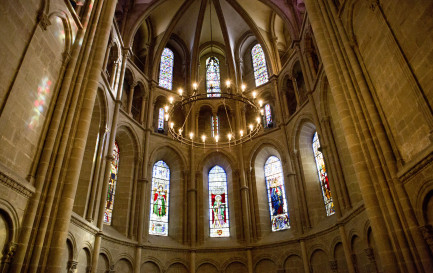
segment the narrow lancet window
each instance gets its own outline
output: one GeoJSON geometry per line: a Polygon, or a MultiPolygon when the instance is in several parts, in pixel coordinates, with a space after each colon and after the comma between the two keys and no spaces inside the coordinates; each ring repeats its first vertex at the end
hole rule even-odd
{"type": "Polygon", "coordinates": [[[268,75],[266,62],[265,55],[262,48],[260,44],[256,44],[251,50],[252,60],[254,71],[255,82],[256,86],[259,86],[267,82],[268,82],[268,75]]]}
{"type": "Polygon", "coordinates": [[[321,151],[321,147],[317,132],[316,131],[313,137],[312,145],[317,169],[323,197],[324,202],[327,216],[333,215],[335,212],[334,206],[327,174],[327,170],[325,164],[323,155],[321,151]]]}
{"type": "Polygon", "coordinates": [[[160,65],[159,82],[159,86],[160,86],[167,89],[172,90],[173,71],[174,61],[174,56],[173,52],[169,49],[168,48],[164,48],[163,52],[162,52],[160,65]]]}
{"type": "Polygon", "coordinates": [[[170,176],[170,170],[168,165],[164,161],[160,160],[154,164],[153,168],[152,179],[152,187],[150,207],[150,215],[149,234],[153,235],[168,236],[168,227],[169,205],[170,176]]]}
{"type": "Polygon", "coordinates": [[[219,121],[218,116],[212,116],[211,119],[211,136],[214,137],[218,135],[219,135],[219,121]]]}
{"type": "Polygon", "coordinates": [[[113,159],[111,162],[111,168],[109,181],[105,208],[104,219],[104,223],[110,225],[111,225],[112,221],[112,214],[114,205],[114,201],[117,179],[118,175],[119,157],[119,148],[117,142],[115,142],[114,145],[112,155],[113,155],[113,159]]]}
{"type": "Polygon", "coordinates": [[[264,169],[267,191],[271,220],[272,230],[273,232],[283,230],[291,228],[290,227],[285,190],[282,167],[281,162],[276,156],[270,156],[267,160],[265,164],[264,169]]]}
{"type": "Polygon", "coordinates": [[[266,104],[265,107],[265,117],[266,127],[272,127],[273,123],[272,122],[272,115],[271,108],[269,104],[266,104]]]}
{"type": "Polygon", "coordinates": [[[208,175],[209,195],[209,209],[210,231],[210,237],[230,237],[229,222],[228,197],[227,194],[227,177],[226,173],[222,167],[216,165],[210,170],[208,175]]]}
{"type": "Polygon", "coordinates": [[[219,97],[221,96],[220,81],[220,72],[219,61],[216,57],[212,56],[213,57],[209,57],[206,61],[206,87],[208,95],[208,97],[219,97]]]}
{"type": "Polygon", "coordinates": [[[164,108],[160,108],[159,110],[158,117],[158,130],[163,130],[164,128],[164,122],[165,112],[164,108]]]}

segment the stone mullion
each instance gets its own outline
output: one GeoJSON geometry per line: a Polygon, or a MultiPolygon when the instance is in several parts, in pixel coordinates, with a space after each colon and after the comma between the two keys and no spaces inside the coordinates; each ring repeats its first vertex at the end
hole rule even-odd
{"type": "Polygon", "coordinates": [[[301,103],[299,91],[296,78],[294,75],[292,75],[291,80],[291,81],[293,85],[295,96],[297,103],[297,108],[298,110],[301,106],[301,103]]]}
{"type": "Polygon", "coordinates": [[[114,63],[113,67],[112,67],[110,82],[110,89],[111,87],[114,91],[114,86],[117,76],[118,68],[120,61],[121,60],[116,60],[114,63]]]}
{"type": "Polygon", "coordinates": [[[139,121],[142,126],[145,126],[145,113],[147,102],[148,96],[147,94],[143,94],[142,99],[141,109],[140,113],[140,117],[139,121]]]}
{"type": "MultiPolygon", "coordinates": [[[[370,217],[373,230],[375,231],[375,238],[381,242],[378,242],[379,253],[385,269],[394,272],[398,272],[396,258],[393,253],[390,239],[387,232],[383,232],[383,227],[386,226],[376,194],[369,172],[366,162],[362,155],[363,152],[359,144],[357,131],[354,127],[354,122],[350,119],[342,119],[342,124],[348,146],[351,147],[350,154],[354,163],[359,166],[355,171],[359,180],[361,181],[360,186],[367,212],[370,217]]],[[[346,116],[350,110],[347,99],[345,97],[343,88],[340,84],[345,82],[338,77],[343,75],[336,70],[335,66],[340,64],[335,58],[338,53],[331,50],[332,45],[327,43],[327,41],[333,42],[337,38],[333,37],[328,38],[329,34],[325,34],[324,23],[320,20],[325,20],[320,13],[317,3],[311,0],[305,0],[308,9],[312,27],[317,38],[317,41],[326,73],[328,75],[332,93],[336,103],[336,107],[340,116],[346,116]]]]}
{"type": "Polygon", "coordinates": [[[130,90],[128,98],[127,113],[128,115],[132,115],[132,111],[131,113],[132,108],[134,93],[135,87],[137,86],[137,82],[133,82],[130,87],[130,90]]]}

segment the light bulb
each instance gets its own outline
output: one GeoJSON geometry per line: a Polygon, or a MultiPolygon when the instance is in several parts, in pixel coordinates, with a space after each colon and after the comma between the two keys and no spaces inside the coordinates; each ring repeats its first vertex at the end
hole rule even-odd
{"type": "Polygon", "coordinates": [[[215,141],[218,142],[219,138],[219,136],[217,134],[215,137],[215,141]]]}
{"type": "Polygon", "coordinates": [[[168,105],[165,105],[164,108],[165,111],[167,112],[169,108],[168,105]]]}
{"type": "Polygon", "coordinates": [[[246,85],[244,84],[241,85],[241,90],[244,92],[246,89],[246,85]]]}
{"type": "Polygon", "coordinates": [[[170,104],[172,104],[174,99],[172,98],[174,97],[170,96],[169,99],[170,104]]]}
{"type": "Polygon", "coordinates": [[[193,83],[193,89],[196,90],[197,90],[198,85],[196,84],[198,83],[193,83]]]}
{"type": "Polygon", "coordinates": [[[182,133],[182,129],[180,127],[179,131],[179,135],[183,134],[182,133]]]}
{"type": "Polygon", "coordinates": [[[194,134],[193,132],[190,132],[189,136],[192,141],[194,134]]]}
{"type": "Polygon", "coordinates": [[[178,90],[179,95],[182,96],[183,92],[183,90],[184,89],[180,88],[178,90]]]}
{"type": "Polygon", "coordinates": [[[255,99],[257,95],[257,92],[255,91],[252,92],[253,99],[255,99]]]}
{"type": "Polygon", "coordinates": [[[165,114],[165,120],[168,121],[169,119],[169,114],[165,114]]]}
{"type": "Polygon", "coordinates": [[[257,117],[256,119],[257,123],[260,123],[260,117],[257,117]]]}
{"type": "Polygon", "coordinates": [[[205,134],[204,136],[203,134],[202,137],[201,137],[203,142],[205,142],[206,138],[205,134]]]}
{"type": "Polygon", "coordinates": [[[174,125],[174,123],[172,121],[170,124],[170,128],[173,129],[174,125]]]}
{"type": "Polygon", "coordinates": [[[231,141],[232,135],[233,134],[229,133],[228,136],[229,141],[231,141]]]}
{"type": "Polygon", "coordinates": [[[244,131],[242,130],[240,130],[240,136],[243,137],[244,131]]]}
{"type": "Polygon", "coordinates": [[[227,80],[226,83],[227,88],[230,88],[231,83],[230,80],[227,80]]]}
{"type": "Polygon", "coordinates": [[[264,110],[262,109],[260,109],[260,114],[263,115],[264,115],[264,110]]]}
{"type": "Polygon", "coordinates": [[[259,106],[262,107],[263,103],[263,101],[261,100],[257,101],[259,102],[259,106]]]}
{"type": "Polygon", "coordinates": [[[253,129],[253,124],[250,124],[249,127],[252,132],[253,129]]]}

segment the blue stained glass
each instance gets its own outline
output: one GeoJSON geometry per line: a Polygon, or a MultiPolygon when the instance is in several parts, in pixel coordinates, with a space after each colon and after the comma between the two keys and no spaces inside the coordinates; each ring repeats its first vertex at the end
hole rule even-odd
{"type": "Polygon", "coordinates": [[[268,198],[272,229],[273,232],[283,230],[291,228],[290,227],[285,190],[282,167],[281,162],[276,156],[270,156],[265,163],[264,170],[267,189],[267,194],[268,198]]]}
{"type": "Polygon", "coordinates": [[[158,129],[164,129],[164,118],[165,112],[164,108],[160,108],[159,110],[158,121],[158,129]]]}
{"type": "Polygon", "coordinates": [[[210,237],[230,237],[229,222],[228,197],[227,194],[227,178],[226,173],[222,167],[215,165],[209,172],[208,178],[209,192],[209,210],[210,232],[210,237]]]}
{"type": "Polygon", "coordinates": [[[335,212],[333,201],[332,197],[326,168],[323,155],[319,148],[321,147],[317,132],[314,133],[313,139],[313,143],[312,145],[317,169],[320,183],[327,216],[333,215],[335,212]]]}
{"type": "Polygon", "coordinates": [[[172,90],[173,69],[174,61],[174,56],[173,52],[169,49],[168,48],[164,48],[163,52],[162,52],[160,65],[159,82],[159,86],[163,87],[167,89],[172,90]]]}
{"type": "Polygon", "coordinates": [[[218,116],[212,116],[211,119],[211,126],[212,124],[211,129],[212,130],[211,133],[212,137],[216,137],[214,136],[219,135],[219,123],[218,116]]]}
{"type": "Polygon", "coordinates": [[[216,57],[212,56],[213,57],[209,57],[206,61],[206,85],[208,96],[209,97],[220,97],[221,90],[220,85],[220,74],[219,61],[216,57]]]}
{"type": "Polygon", "coordinates": [[[265,112],[266,126],[268,127],[272,122],[272,117],[271,108],[269,104],[266,104],[265,107],[265,112]]]}
{"type": "Polygon", "coordinates": [[[256,86],[258,86],[268,82],[268,75],[266,61],[264,53],[262,48],[260,44],[256,44],[251,50],[253,66],[254,70],[254,74],[256,86]]]}
{"type": "Polygon", "coordinates": [[[117,179],[118,174],[119,154],[119,148],[117,142],[115,142],[114,145],[112,154],[114,158],[113,159],[111,163],[111,168],[109,181],[105,208],[104,217],[104,223],[111,225],[112,221],[112,214],[114,205],[114,201],[117,179]]]}
{"type": "Polygon", "coordinates": [[[149,234],[153,235],[168,236],[168,227],[169,205],[170,176],[170,170],[167,164],[163,161],[159,161],[154,164],[153,168],[152,177],[152,187],[150,207],[150,213],[149,234]]]}

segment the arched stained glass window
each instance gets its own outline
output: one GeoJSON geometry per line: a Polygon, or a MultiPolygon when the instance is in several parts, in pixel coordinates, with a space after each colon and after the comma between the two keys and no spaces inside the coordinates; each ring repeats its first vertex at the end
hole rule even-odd
{"type": "Polygon", "coordinates": [[[254,69],[254,74],[256,86],[258,86],[268,82],[268,75],[266,61],[264,53],[262,48],[260,44],[257,44],[251,49],[253,67],[254,69]]]}
{"type": "Polygon", "coordinates": [[[210,237],[230,237],[229,224],[229,212],[228,207],[227,184],[227,177],[226,173],[222,167],[216,165],[210,170],[208,175],[209,195],[209,209],[210,231],[210,237]]]}
{"type": "Polygon", "coordinates": [[[152,187],[150,207],[150,215],[149,234],[153,235],[168,236],[168,227],[169,205],[170,176],[170,170],[168,166],[165,162],[160,160],[154,164],[153,168],[152,179],[152,187]]]}
{"type": "Polygon", "coordinates": [[[164,128],[164,120],[165,112],[164,108],[161,107],[159,110],[158,119],[158,130],[163,130],[164,128]]]}
{"type": "Polygon", "coordinates": [[[173,52],[169,49],[168,48],[164,48],[163,52],[162,52],[160,65],[159,82],[159,86],[163,87],[167,89],[172,90],[173,71],[174,61],[174,56],[173,52]]]}
{"type": "Polygon", "coordinates": [[[221,92],[220,85],[220,72],[219,61],[216,57],[212,56],[213,57],[209,57],[206,61],[206,85],[208,96],[209,97],[218,97],[222,96],[219,93],[221,92]]]}
{"type": "Polygon", "coordinates": [[[314,133],[313,139],[313,143],[312,145],[317,169],[320,183],[327,216],[329,216],[335,213],[334,205],[333,202],[326,168],[323,155],[320,148],[321,147],[317,132],[314,133]]]}
{"type": "Polygon", "coordinates": [[[219,121],[218,116],[212,116],[211,119],[211,136],[214,137],[217,135],[219,135],[219,121]]]}
{"type": "Polygon", "coordinates": [[[115,193],[118,174],[119,156],[119,148],[117,142],[115,142],[114,145],[112,154],[114,158],[113,159],[111,163],[111,169],[109,181],[108,185],[108,189],[105,208],[104,219],[104,223],[111,225],[112,221],[112,215],[114,204],[115,193]]]}
{"type": "Polygon", "coordinates": [[[264,166],[264,171],[266,183],[269,206],[270,213],[271,219],[272,231],[278,231],[288,229],[290,228],[289,217],[288,213],[284,182],[282,167],[281,162],[276,156],[270,156],[267,160],[264,166]]]}
{"type": "Polygon", "coordinates": [[[272,115],[271,108],[269,104],[266,104],[264,108],[265,108],[265,115],[266,127],[271,127],[272,125],[272,115]]]}

